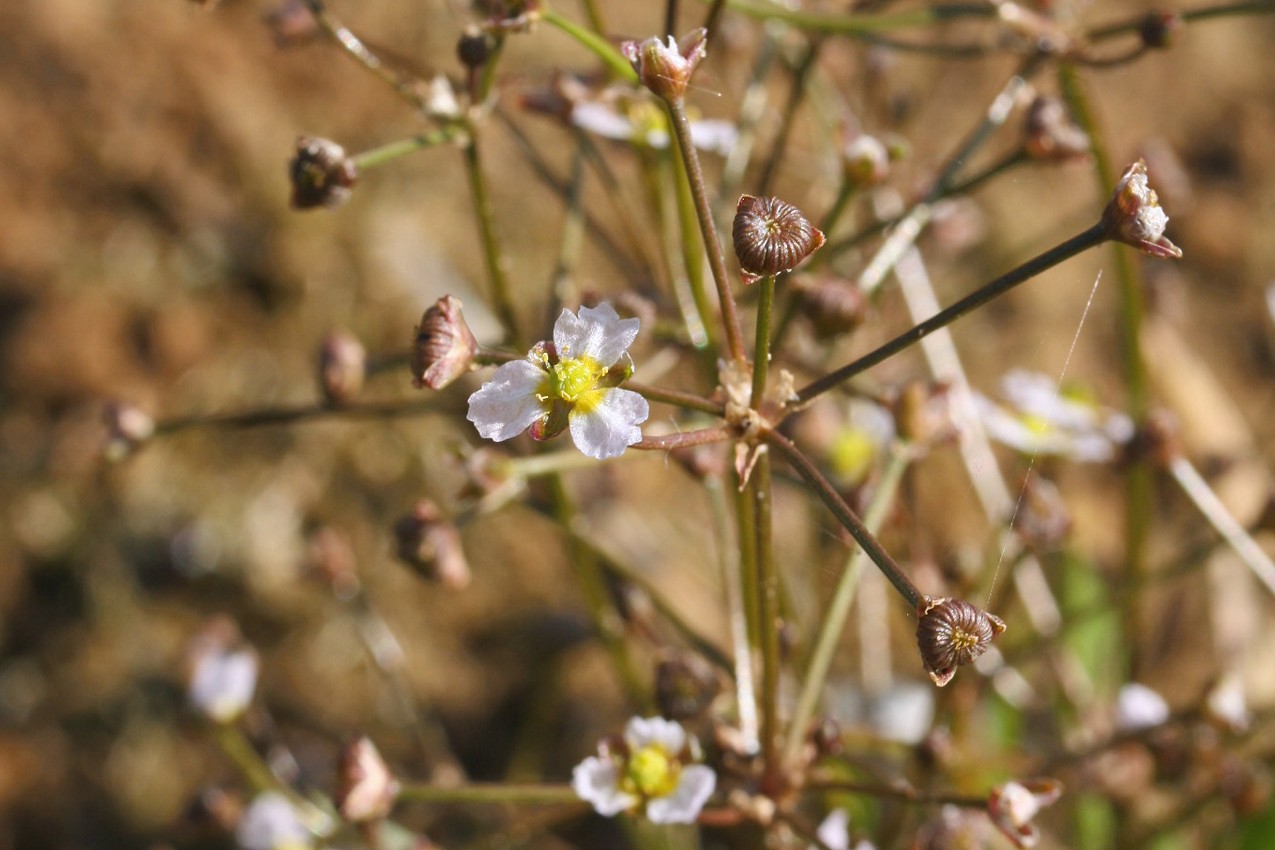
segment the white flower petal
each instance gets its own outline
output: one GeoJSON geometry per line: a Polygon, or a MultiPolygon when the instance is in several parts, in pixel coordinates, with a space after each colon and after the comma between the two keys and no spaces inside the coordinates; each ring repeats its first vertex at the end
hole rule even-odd
{"type": "Polygon", "coordinates": [[[640,319],[621,319],[609,303],[603,302],[595,308],[581,307],[577,316],[564,309],[555,324],[553,334],[558,356],[562,358],[588,356],[606,369],[614,365],[634,341],[640,329],[640,319]]]}
{"type": "Polygon", "coordinates": [[[686,742],[686,734],[682,726],[677,722],[658,717],[644,718],[632,717],[626,726],[624,734],[624,740],[631,750],[636,751],[648,746],[657,745],[671,755],[675,755],[682,750],[686,742]]]}
{"type": "Polygon", "coordinates": [[[703,765],[689,765],[682,769],[677,786],[669,796],[648,800],[646,811],[647,818],[654,823],[693,823],[715,788],[716,776],[712,769],[703,765]]]}
{"type": "Polygon", "coordinates": [[[821,842],[831,850],[849,850],[849,813],[844,809],[834,809],[824,819],[817,828],[816,833],[821,842]]]}
{"type": "Polygon", "coordinates": [[[625,141],[631,140],[635,133],[635,127],[628,117],[622,114],[609,104],[593,101],[585,101],[573,106],[570,117],[573,124],[587,131],[606,138],[625,141]]]}
{"type": "Polygon", "coordinates": [[[248,649],[233,652],[210,651],[199,657],[192,674],[188,694],[194,707],[208,717],[219,722],[228,722],[243,712],[252,700],[258,674],[258,663],[255,653],[248,649]]]}
{"type": "Polygon", "coordinates": [[[312,846],[311,835],[302,823],[295,808],[285,796],[276,792],[266,792],[257,796],[242,817],[236,831],[236,838],[239,845],[247,850],[279,850],[295,848],[308,848],[312,846]]]}
{"type": "Polygon", "coordinates": [[[569,415],[569,428],[574,444],[584,455],[598,459],[620,456],[628,446],[642,440],[640,425],[649,417],[649,406],[645,398],[630,390],[612,388],[584,394],[569,415]]]}
{"type": "Polygon", "coordinates": [[[1169,707],[1161,695],[1149,687],[1138,683],[1128,683],[1121,688],[1117,696],[1116,717],[1116,727],[1122,731],[1134,731],[1147,728],[1161,724],[1168,720],[1170,713],[1169,707]]]}
{"type": "Polygon", "coordinates": [[[467,419],[475,424],[481,437],[499,442],[510,439],[526,430],[546,414],[546,407],[536,394],[545,377],[545,372],[535,364],[527,360],[518,360],[501,365],[488,382],[470,396],[467,419]]]}
{"type": "Polygon", "coordinates": [[[618,786],[619,777],[617,767],[613,762],[596,757],[589,757],[573,768],[572,787],[576,794],[583,800],[591,804],[598,813],[604,816],[611,817],[638,804],[638,798],[621,790],[618,786]]]}

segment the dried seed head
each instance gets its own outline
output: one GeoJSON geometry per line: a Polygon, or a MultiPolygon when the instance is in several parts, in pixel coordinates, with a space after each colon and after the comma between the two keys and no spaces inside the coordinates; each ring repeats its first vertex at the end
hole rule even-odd
{"type": "Polygon", "coordinates": [[[1156,192],[1149,186],[1145,161],[1140,159],[1127,168],[1118,183],[1112,198],[1104,211],[1102,222],[1110,238],[1132,246],[1151,256],[1176,259],[1182,257],[1182,251],[1163,235],[1169,218],[1160,206],[1156,192]]]}
{"type": "Polygon", "coordinates": [[[760,198],[743,194],[739,200],[732,228],[733,244],[746,283],[750,283],[763,276],[775,275],[792,269],[825,243],[825,235],[812,225],[795,206],[773,197],[760,198]]]}
{"type": "Polygon", "coordinates": [[[415,340],[411,361],[414,386],[438,390],[446,386],[468,371],[472,365],[478,344],[463,317],[461,300],[447,294],[426,310],[415,330],[415,340]]]}
{"type": "Polygon", "coordinates": [[[694,71],[706,54],[707,29],[699,28],[689,33],[676,43],[671,35],[665,41],[655,36],[641,42],[633,41],[624,42],[620,48],[635,70],[642,85],[664,100],[677,101],[682,99],[694,71]]]}
{"type": "Polygon", "coordinates": [[[655,689],[660,715],[671,720],[687,720],[700,716],[709,706],[721,690],[721,684],[713,668],[700,656],[689,653],[679,653],[660,662],[657,667],[655,689]]]}
{"type": "Polygon", "coordinates": [[[327,336],[320,347],[319,362],[320,386],[324,396],[331,405],[338,406],[350,402],[357,396],[362,387],[366,372],[366,352],[360,341],[349,333],[337,330],[327,336]]]}
{"type": "Polygon", "coordinates": [[[1185,25],[1180,13],[1169,11],[1160,10],[1148,12],[1139,25],[1138,31],[1143,44],[1149,48],[1165,48],[1170,47],[1174,34],[1185,25]]]}
{"type": "Polygon", "coordinates": [[[330,140],[303,136],[297,139],[295,154],[289,165],[289,173],[292,186],[291,206],[296,210],[320,207],[336,207],[348,200],[358,177],[357,168],[353,160],[347,156],[342,146],[330,140]]]}
{"type": "Polygon", "coordinates": [[[861,289],[855,282],[831,276],[807,276],[796,282],[795,290],[800,311],[810,322],[818,339],[825,340],[850,332],[862,324],[867,314],[868,302],[861,289]]]}
{"type": "Polygon", "coordinates": [[[410,512],[396,521],[393,528],[396,555],[417,574],[430,581],[440,583],[452,589],[461,589],[468,585],[471,575],[464,553],[459,531],[455,525],[444,518],[435,503],[427,499],[421,499],[414,504],[410,512]]]}
{"type": "Polygon", "coordinates": [[[457,55],[462,64],[472,70],[480,68],[488,61],[495,44],[493,36],[477,28],[469,28],[462,34],[457,44],[457,55]]]}
{"type": "Polygon", "coordinates": [[[1032,158],[1044,160],[1063,160],[1086,156],[1090,151],[1090,143],[1087,135],[1072,119],[1064,103],[1057,97],[1037,96],[1026,111],[1024,148],[1032,158]]]}
{"type": "Polygon", "coordinates": [[[361,737],[347,744],[340,754],[337,770],[337,781],[333,800],[340,814],[345,820],[356,823],[379,820],[388,815],[398,793],[399,785],[375,746],[368,737],[361,737]]]}
{"type": "Polygon", "coordinates": [[[946,685],[953,677],[958,667],[971,663],[984,653],[992,640],[1007,628],[1003,621],[969,603],[958,599],[925,597],[918,611],[917,639],[923,663],[933,682],[940,687],[946,685]]]}

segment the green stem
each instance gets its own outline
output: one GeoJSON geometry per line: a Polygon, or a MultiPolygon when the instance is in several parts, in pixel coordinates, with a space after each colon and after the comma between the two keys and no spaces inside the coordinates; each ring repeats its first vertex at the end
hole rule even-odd
{"type": "Polygon", "coordinates": [[[354,155],[352,159],[358,171],[362,172],[421,149],[437,146],[454,140],[463,134],[463,128],[456,125],[449,125],[445,127],[409,138],[392,142],[354,155]]]}
{"type": "Polygon", "coordinates": [[[876,539],[861,520],[805,454],[783,435],[772,429],[764,432],[763,439],[780,450],[788,462],[809,485],[841,524],[851,535],[867,555],[914,610],[919,608],[925,597],[876,539]]]}
{"type": "Polygon", "coordinates": [[[770,339],[775,288],[775,276],[767,275],[759,281],[759,298],[756,322],[756,334],[750,407],[757,410],[765,393],[770,357],[770,339]]]}
{"type": "Polygon", "coordinates": [[[929,319],[920,323],[869,353],[811,383],[797,393],[799,402],[804,403],[913,345],[935,331],[947,326],[967,313],[987,303],[1027,280],[1085,250],[1106,241],[1108,234],[1100,222],[990,282],[929,319]]]}
{"type": "Polygon", "coordinates": [[[703,478],[713,520],[713,539],[717,541],[719,558],[725,592],[734,660],[736,699],[740,733],[745,743],[746,752],[755,753],[758,748],[758,729],[752,646],[749,637],[748,614],[740,581],[741,571],[732,558],[733,548],[728,543],[731,537],[730,522],[730,511],[721,477],[710,475],[703,478]]]}
{"type": "Polygon", "coordinates": [[[700,430],[684,432],[661,436],[646,436],[639,442],[629,447],[638,450],[668,451],[675,449],[722,442],[732,439],[736,436],[733,430],[727,426],[719,426],[700,430]]]}
{"type": "Polygon", "coordinates": [[[490,281],[495,309],[509,341],[516,347],[523,348],[525,344],[518,331],[516,316],[496,232],[495,220],[485,177],[481,167],[477,138],[471,126],[468,142],[464,146],[465,165],[481,239],[484,259],[490,281]]]}
{"type": "MultiPolygon", "coordinates": [[[[1275,4],[1268,0],[1249,0],[1245,2],[1237,2],[1196,8],[1176,12],[1184,23],[1207,20],[1211,18],[1248,14],[1275,13],[1275,4]]],[[[1127,34],[1138,32],[1146,18],[1145,13],[1126,20],[1092,29],[1085,36],[1087,41],[1100,41],[1127,34]]]]}
{"type": "Polygon", "coordinates": [[[613,74],[623,81],[636,84],[638,80],[637,73],[627,59],[604,38],[549,9],[545,9],[541,14],[541,20],[561,31],[595,54],[609,69],[613,74]]]}
{"type": "Polygon", "coordinates": [[[296,799],[295,792],[279,780],[249,741],[239,726],[233,723],[219,723],[214,726],[218,744],[223,752],[233,763],[255,792],[279,791],[291,798],[296,799]]]}
{"type": "Polygon", "coordinates": [[[443,787],[421,783],[404,783],[399,790],[397,799],[401,802],[498,804],[527,804],[534,805],[557,804],[584,804],[572,788],[566,785],[536,785],[492,784],[443,787]]]}
{"type": "Polygon", "coordinates": [[[678,219],[681,251],[687,281],[705,343],[704,347],[708,356],[715,358],[720,343],[712,306],[705,283],[702,258],[704,253],[700,250],[696,208],[687,168],[679,148],[675,147],[673,151],[674,174],[673,178],[678,219]]]}
{"type": "MultiPolygon", "coordinates": [[[[854,598],[866,556],[863,549],[857,549],[850,556],[825,613],[788,732],[784,759],[790,766],[795,762],[806,736],[806,732],[815,711],[854,598]]],[[[893,503],[904,474],[911,460],[909,453],[896,445],[890,456],[890,460],[866,510],[863,521],[866,529],[873,534],[878,532],[893,503]]]]}
{"type": "Polygon", "coordinates": [[[911,11],[897,13],[848,15],[843,13],[828,15],[791,10],[781,5],[750,0],[729,0],[728,5],[731,10],[756,19],[781,21],[800,28],[815,30],[829,34],[852,35],[916,27],[939,23],[963,17],[992,18],[996,15],[995,7],[990,4],[941,4],[911,11]]]}
{"type": "Polygon", "coordinates": [[[792,129],[796,124],[795,117],[805,93],[809,76],[816,64],[822,40],[816,40],[808,45],[794,71],[774,142],[764,164],[756,185],[756,195],[763,196],[770,194],[770,189],[788,145],[792,129]]]}
{"type": "Polygon", "coordinates": [[[411,80],[391,70],[350,30],[335,16],[330,13],[322,0],[304,0],[305,4],[321,28],[338,43],[345,53],[376,77],[393,89],[402,99],[421,112],[429,113],[428,102],[411,80]]]}
{"type": "Polygon", "coordinates": [[[779,583],[773,551],[773,494],[770,452],[764,447],[757,447],[757,458],[751,474],[751,493],[754,506],[759,612],[759,627],[762,655],[761,728],[760,733],[764,773],[763,788],[780,777],[782,768],[777,749],[779,720],[778,713],[778,699],[780,664],[779,633],[779,583]]]}
{"type": "Polygon", "coordinates": [[[704,245],[717,289],[730,357],[735,360],[745,360],[746,353],[734,298],[727,273],[724,252],[716,230],[708,200],[706,186],[696,150],[693,144],[684,102],[679,98],[664,100],[670,115],[673,133],[678,145],[690,185],[704,245]]]}

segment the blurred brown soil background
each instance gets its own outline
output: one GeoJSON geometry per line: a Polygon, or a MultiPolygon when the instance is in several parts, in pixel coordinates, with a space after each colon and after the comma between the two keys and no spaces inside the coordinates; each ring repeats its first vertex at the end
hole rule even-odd
{"type": "MultiPolygon", "coordinates": [[[[349,328],[375,353],[404,351],[421,310],[445,292],[459,295],[481,337],[496,327],[479,305],[486,285],[458,150],[425,151],[365,175],[349,204],[334,212],[291,212],[285,166],[298,133],[329,136],[354,152],[418,132],[420,124],[391,93],[323,41],[279,50],[263,20],[271,3],[228,0],[209,13],[180,0],[7,0],[0,8],[0,525],[0,847],[224,846],[225,839],[184,814],[209,784],[235,785],[235,775],[184,703],[183,652],[208,615],[229,613],[264,657],[255,729],[289,758],[298,783],[329,790],[335,748],[354,731],[368,731],[396,765],[414,777],[563,776],[625,712],[622,696],[589,629],[558,535],[529,511],[480,520],[464,530],[475,582],[459,594],[426,585],[391,559],[387,528],[421,494],[452,505],[462,480],[452,450],[478,441],[458,415],[322,422],[247,431],[197,430],[157,442],[115,468],[99,460],[101,402],[124,397],[163,417],[313,402],[315,348],[329,329],[349,328]],[[397,683],[377,672],[360,641],[361,616],[305,573],[307,533],[324,522],[349,533],[368,600],[396,633],[404,659],[397,683]],[[405,722],[404,696],[420,722],[405,722]]],[[[1116,161],[1175,150],[1185,172],[1158,182],[1184,262],[1146,268],[1154,317],[1146,341],[1159,397],[1184,417],[1190,454],[1211,475],[1246,523],[1264,511],[1275,454],[1275,333],[1264,295],[1275,269],[1275,20],[1263,16],[1193,25],[1168,49],[1124,67],[1084,73],[1116,161]]],[[[1067,372],[1114,406],[1122,403],[1111,254],[1103,250],[1066,264],[955,328],[975,384],[991,392],[1007,364],[1059,373],[1095,274],[1108,270],[1067,372]]],[[[651,457],[572,480],[590,519],[684,611],[725,643],[708,510],[686,477],[651,457]]],[[[958,255],[926,241],[943,301],[1089,224],[1103,203],[1086,164],[1022,170],[977,192],[983,236],[958,255]]],[[[1275,697],[1270,630],[1270,600],[1256,591],[1238,594],[1239,637],[1199,635],[1209,618],[1201,579],[1169,584],[1157,600],[1161,633],[1145,636],[1153,683],[1170,699],[1194,697],[1215,669],[1216,642],[1243,656],[1253,701],[1275,697]]],[[[973,125],[1014,65],[1010,58],[963,62],[896,54],[879,85],[907,109],[898,129],[913,146],[898,187],[910,192],[973,125]]],[[[493,123],[483,152],[526,325],[541,312],[562,219],[560,202],[535,181],[506,131],[493,123]]],[[[358,33],[423,70],[460,75],[453,45],[470,14],[456,3],[332,1],[358,33]]],[[[937,458],[918,479],[913,532],[940,561],[988,539],[954,461],[937,458]]],[[[1119,479],[1109,471],[1067,470],[1060,475],[1077,521],[1075,546],[1108,566],[1120,561],[1119,479]]],[[[728,15],[727,39],[705,67],[695,105],[710,115],[731,116],[758,36],[752,23],[728,15]]],[[[804,112],[776,192],[812,211],[826,210],[835,190],[827,162],[807,152],[812,121],[804,112]]],[[[558,33],[544,28],[510,42],[510,89],[543,81],[553,67],[591,68],[589,59],[558,33]]],[[[832,524],[808,502],[790,493],[780,505],[781,534],[793,571],[819,571],[812,531],[832,524]]],[[[1198,518],[1166,484],[1153,549],[1159,557],[1210,538],[1198,518]]],[[[826,53],[828,77],[862,103],[867,51],[858,46],[826,53]]],[[[616,35],[645,36],[662,26],[662,4],[613,3],[607,11],[616,35]]],[[[599,251],[587,250],[577,289],[614,295],[625,283],[599,251]]],[[[561,131],[538,117],[514,116],[564,174],[568,159],[561,131]]],[[[903,326],[898,298],[888,295],[856,351],[903,326]]],[[[371,379],[365,399],[418,398],[402,370],[371,379]]],[[[1150,5],[1116,1],[1083,8],[1089,21],[1114,19],[1150,5]]],[[[912,355],[879,370],[882,382],[922,372],[912,355]]],[[[473,380],[442,395],[442,407],[459,412],[473,380]]],[[[811,611],[819,598],[797,588],[792,605],[811,611]]]]}

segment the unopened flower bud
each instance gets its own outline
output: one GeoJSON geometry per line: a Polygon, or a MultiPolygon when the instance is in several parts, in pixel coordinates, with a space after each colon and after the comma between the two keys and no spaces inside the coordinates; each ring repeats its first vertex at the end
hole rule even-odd
{"type": "Polygon", "coordinates": [[[892,401],[891,406],[899,436],[918,446],[933,446],[953,441],[959,436],[950,409],[947,383],[912,381],[902,387],[892,401]]]}
{"type": "Polygon", "coordinates": [[[1006,629],[1004,621],[960,599],[924,597],[918,612],[917,640],[923,663],[934,684],[942,688],[952,679],[958,667],[971,663],[985,652],[993,639],[1006,629]]]}
{"type": "Polygon", "coordinates": [[[796,206],[773,197],[760,198],[743,194],[739,200],[732,228],[733,245],[746,283],[750,283],[763,276],[770,276],[791,270],[825,243],[825,235],[810,223],[796,206]]]}
{"type": "Polygon", "coordinates": [[[1139,25],[1138,32],[1143,43],[1146,47],[1156,49],[1170,47],[1174,35],[1184,24],[1182,17],[1178,12],[1160,10],[1147,13],[1139,25]]]}
{"type": "Polygon", "coordinates": [[[1019,848],[1033,848],[1039,841],[1039,833],[1032,821],[1040,811],[1056,802],[1062,793],[1062,784],[1052,779],[1039,779],[1020,782],[1011,781],[993,789],[988,799],[987,807],[990,818],[1003,834],[1019,848]]]}
{"type": "Polygon", "coordinates": [[[394,530],[397,556],[415,572],[428,580],[440,583],[452,589],[463,589],[471,579],[469,567],[464,554],[459,531],[454,524],[444,518],[435,503],[427,499],[416,501],[409,513],[395,521],[394,530]]]}
{"type": "Polygon", "coordinates": [[[358,823],[383,819],[389,814],[398,793],[399,785],[372,741],[366,737],[361,737],[346,745],[339,758],[337,770],[337,782],[333,799],[339,813],[347,821],[358,823]]]}
{"type": "Polygon", "coordinates": [[[457,44],[457,55],[461,63],[471,70],[483,67],[489,59],[494,45],[494,39],[490,34],[476,28],[471,28],[462,34],[457,44]]]}
{"type": "Polygon", "coordinates": [[[888,173],[891,157],[886,145],[872,135],[860,134],[845,144],[842,150],[843,167],[847,179],[852,185],[860,187],[872,186],[884,180],[888,173]]]}
{"type": "Polygon", "coordinates": [[[798,308],[810,322],[818,339],[825,340],[850,332],[862,324],[868,312],[868,302],[861,289],[855,282],[835,277],[821,275],[804,277],[795,283],[798,308]]]}
{"type": "Polygon", "coordinates": [[[273,9],[265,14],[264,19],[272,34],[277,47],[282,48],[292,47],[307,42],[320,32],[318,23],[311,11],[302,0],[284,0],[273,9]]]}
{"type": "Polygon", "coordinates": [[[414,385],[437,390],[447,386],[469,370],[479,345],[462,316],[462,301],[448,294],[426,310],[415,332],[415,340],[411,361],[414,385]]]}
{"type": "Polygon", "coordinates": [[[334,406],[343,405],[353,400],[362,388],[366,372],[366,352],[360,341],[349,333],[337,330],[327,336],[320,347],[319,372],[321,390],[327,401],[334,406]]]}
{"type": "Polygon", "coordinates": [[[347,156],[342,146],[327,139],[301,136],[297,141],[295,154],[289,165],[289,173],[292,185],[291,206],[299,210],[320,207],[336,207],[348,200],[358,177],[357,168],[353,160],[347,156]]]}
{"type": "Polygon", "coordinates": [[[154,435],[155,425],[153,418],[135,405],[121,401],[115,401],[107,404],[103,411],[103,420],[106,430],[106,441],[102,451],[108,460],[115,461],[121,460],[154,435]]]}
{"type": "Polygon", "coordinates": [[[1090,150],[1090,140],[1081,127],[1073,121],[1061,99],[1047,96],[1038,96],[1031,103],[1026,113],[1024,147],[1031,157],[1042,160],[1060,160],[1086,156],[1090,150]]]}
{"type": "Polygon", "coordinates": [[[1102,222],[1110,238],[1132,246],[1153,257],[1178,259],[1182,256],[1182,251],[1163,235],[1169,219],[1159,204],[1157,193],[1149,187],[1145,160],[1141,159],[1128,167],[1118,182],[1113,197],[1104,211],[1102,222]]]}
{"type": "Polygon", "coordinates": [[[655,688],[657,704],[663,717],[673,720],[687,720],[700,716],[709,706],[721,690],[721,684],[713,668],[700,656],[689,653],[679,653],[673,657],[661,661],[657,667],[655,688]]]}
{"type": "Polygon", "coordinates": [[[706,54],[707,30],[699,27],[676,42],[670,34],[666,42],[655,36],[640,42],[627,40],[620,49],[637,72],[641,84],[662,99],[676,101],[683,97],[692,74],[706,54]]]}

